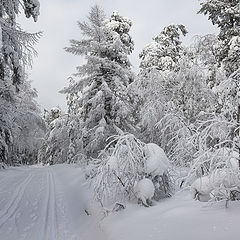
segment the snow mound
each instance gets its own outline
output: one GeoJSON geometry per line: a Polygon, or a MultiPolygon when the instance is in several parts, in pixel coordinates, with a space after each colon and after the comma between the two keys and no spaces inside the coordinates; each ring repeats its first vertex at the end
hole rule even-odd
{"type": "Polygon", "coordinates": [[[147,143],[149,144],[146,144],[143,150],[146,157],[146,163],[145,165],[146,173],[149,174],[153,175],[153,177],[157,175],[164,175],[162,174],[166,171],[170,164],[168,159],[162,148],[160,147],[156,144],[152,143],[147,143]]]}
{"type": "Polygon", "coordinates": [[[211,184],[209,176],[203,176],[203,177],[196,179],[191,186],[191,193],[195,194],[197,190],[197,192],[203,194],[210,194],[213,189],[212,184],[211,184]]]}
{"type": "Polygon", "coordinates": [[[227,191],[227,189],[230,189],[238,186],[239,184],[239,180],[240,179],[236,178],[236,173],[230,169],[217,169],[214,171],[209,175],[208,176],[204,176],[195,180],[191,186],[190,192],[191,191],[192,198],[198,198],[201,202],[201,199],[199,199],[199,196],[204,196],[207,201],[211,198],[210,197],[216,196],[216,194],[219,190],[228,192],[227,191]]]}
{"type": "Polygon", "coordinates": [[[210,175],[201,177],[195,180],[191,186],[191,192],[193,196],[194,194],[193,198],[196,194],[197,193],[203,195],[207,195],[211,193],[215,188],[219,188],[221,185],[227,187],[231,187],[233,184],[233,180],[232,182],[229,175],[228,177],[226,170],[224,169],[218,169],[211,174],[210,175]]]}
{"type": "Polygon", "coordinates": [[[137,198],[142,200],[142,202],[146,205],[148,205],[147,200],[151,200],[151,199],[154,195],[155,189],[153,183],[150,179],[146,178],[144,178],[137,183],[135,187],[135,192],[137,196],[137,198]]]}

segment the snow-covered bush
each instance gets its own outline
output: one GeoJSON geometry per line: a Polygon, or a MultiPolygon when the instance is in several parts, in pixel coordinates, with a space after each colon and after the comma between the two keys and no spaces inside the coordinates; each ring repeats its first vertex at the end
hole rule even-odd
{"type": "Polygon", "coordinates": [[[191,187],[191,191],[192,197],[200,201],[216,201],[227,200],[225,201],[234,200],[240,200],[239,195],[240,197],[240,176],[239,171],[237,171],[231,168],[224,168],[222,169],[216,169],[212,172],[209,175],[198,178],[192,183],[191,187]]]}
{"type": "Polygon", "coordinates": [[[193,182],[190,189],[192,197],[200,201],[209,201],[210,199],[210,194],[213,189],[211,185],[209,176],[203,176],[205,177],[198,178],[193,182]]]}
{"type": "Polygon", "coordinates": [[[205,151],[195,159],[194,160],[191,166],[190,170],[186,179],[185,184],[192,184],[193,181],[198,178],[204,176],[208,175],[216,169],[220,169],[227,168],[234,169],[232,170],[237,171],[238,169],[237,165],[238,161],[236,157],[239,154],[230,148],[217,148],[219,149],[208,150],[210,151],[205,151]]]}
{"type": "Polygon", "coordinates": [[[127,199],[133,199],[135,196],[134,189],[134,185],[140,180],[144,177],[144,155],[143,151],[144,143],[143,143],[130,134],[125,135],[112,137],[114,138],[107,146],[100,156],[101,160],[97,168],[96,176],[94,180],[95,192],[96,199],[100,200],[102,203],[107,202],[124,201],[127,199]]]}
{"type": "Polygon", "coordinates": [[[122,202],[139,199],[145,204],[147,200],[150,201],[153,196],[157,201],[160,197],[165,197],[170,195],[170,185],[167,170],[169,166],[169,162],[165,154],[161,148],[155,144],[152,143],[148,144],[143,143],[132,134],[124,134],[119,136],[113,136],[110,142],[101,154],[99,159],[95,161],[95,171],[93,175],[94,177],[95,198],[100,201],[103,205],[113,203],[117,201],[122,202]],[[154,186],[154,190],[149,186],[154,186]],[[142,186],[148,186],[146,189],[142,186]]]}
{"type": "Polygon", "coordinates": [[[236,195],[234,198],[233,193],[240,192],[240,182],[239,159],[239,153],[231,148],[224,147],[220,148],[206,152],[197,158],[192,165],[186,180],[185,185],[191,185],[191,190],[193,197],[199,200],[204,201],[236,200],[236,195]]]}

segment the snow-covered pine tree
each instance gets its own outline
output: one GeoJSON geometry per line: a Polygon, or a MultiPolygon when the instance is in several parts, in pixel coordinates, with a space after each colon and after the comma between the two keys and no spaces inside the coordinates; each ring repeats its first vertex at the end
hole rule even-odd
{"type": "Polygon", "coordinates": [[[84,37],[82,40],[71,40],[71,45],[65,51],[85,57],[86,63],[81,66],[77,67],[77,73],[74,75],[80,78],[76,83],[64,89],[62,92],[67,94],[74,93],[78,93],[78,111],[77,115],[78,121],[81,130],[79,138],[82,142],[85,156],[90,157],[96,157],[106,144],[106,139],[110,136],[129,128],[131,119],[129,101],[127,90],[128,85],[133,81],[133,74],[131,70],[131,65],[127,56],[133,51],[133,42],[129,32],[132,24],[130,20],[121,16],[115,11],[110,18],[106,19],[105,15],[102,9],[97,6],[93,6],[88,17],[89,22],[79,22],[78,25],[84,37]]]}
{"type": "Polygon", "coordinates": [[[14,130],[22,127],[16,123],[15,119],[19,117],[20,112],[15,109],[19,104],[19,99],[21,95],[21,91],[25,88],[21,86],[25,84],[25,66],[31,65],[32,57],[36,53],[33,47],[41,34],[32,34],[24,32],[19,26],[16,21],[17,16],[20,12],[20,6],[24,9],[26,17],[33,17],[36,22],[39,12],[39,2],[36,0],[15,1],[11,0],[2,0],[0,8],[0,161],[9,164],[9,148],[13,141],[13,136],[15,136],[14,130]]]}
{"type": "Polygon", "coordinates": [[[24,0],[23,2],[11,0],[3,0],[1,3],[0,14],[1,36],[1,60],[0,58],[1,79],[4,79],[4,77],[10,77],[13,85],[17,88],[17,85],[23,82],[24,75],[23,73],[24,69],[24,65],[31,64],[32,60],[32,55],[36,54],[36,52],[33,47],[33,46],[37,41],[41,33],[34,34],[28,33],[23,31],[16,22],[17,15],[20,11],[20,6],[22,6],[25,12],[26,17],[33,17],[36,22],[39,14],[39,4],[38,0],[24,0]],[[10,76],[7,75],[10,74],[10,76]]]}

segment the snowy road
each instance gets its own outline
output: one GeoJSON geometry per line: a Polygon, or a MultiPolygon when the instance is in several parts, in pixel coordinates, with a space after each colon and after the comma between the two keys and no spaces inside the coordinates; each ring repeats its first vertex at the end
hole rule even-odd
{"type": "Polygon", "coordinates": [[[59,165],[50,167],[28,167],[14,168],[0,171],[0,240],[63,240],[94,239],[94,235],[98,235],[100,240],[103,234],[94,226],[94,222],[85,214],[84,210],[88,201],[87,187],[84,184],[84,180],[79,169],[72,166],[64,165],[59,165]]]}

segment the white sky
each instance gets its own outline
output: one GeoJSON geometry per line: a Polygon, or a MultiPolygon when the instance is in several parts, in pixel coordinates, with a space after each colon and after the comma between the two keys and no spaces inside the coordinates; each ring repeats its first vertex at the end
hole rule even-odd
{"type": "Polygon", "coordinates": [[[33,67],[30,71],[29,78],[33,81],[32,85],[37,89],[39,94],[38,101],[42,108],[48,108],[59,106],[63,109],[66,109],[65,96],[57,92],[69,83],[67,79],[74,72],[76,66],[81,65],[82,61],[81,57],[75,56],[65,52],[63,48],[69,45],[69,39],[81,39],[81,35],[76,22],[85,20],[91,7],[95,4],[100,5],[106,12],[108,16],[116,9],[122,16],[128,17],[133,23],[131,34],[135,43],[135,49],[130,58],[134,68],[137,72],[139,61],[138,56],[144,46],[151,42],[152,38],[156,35],[166,26],[173,23],[178,24],[184,24],[187,28],[189,32],[187,37],[182,41],[186,44],[189,44],[193,36],[217,32],[216,28],[208,21],[206,16],[197,14],[200,5],[198,0],[97,0],[40,0],[41,6],[39,19],[37,23],[33,23],[32,19],[26,19],[21,16],[20,21],[23,29],[32,32],[43,31],[43,36],[36,48],[38,52],[38,56],[34,61],[33,67]]]}

